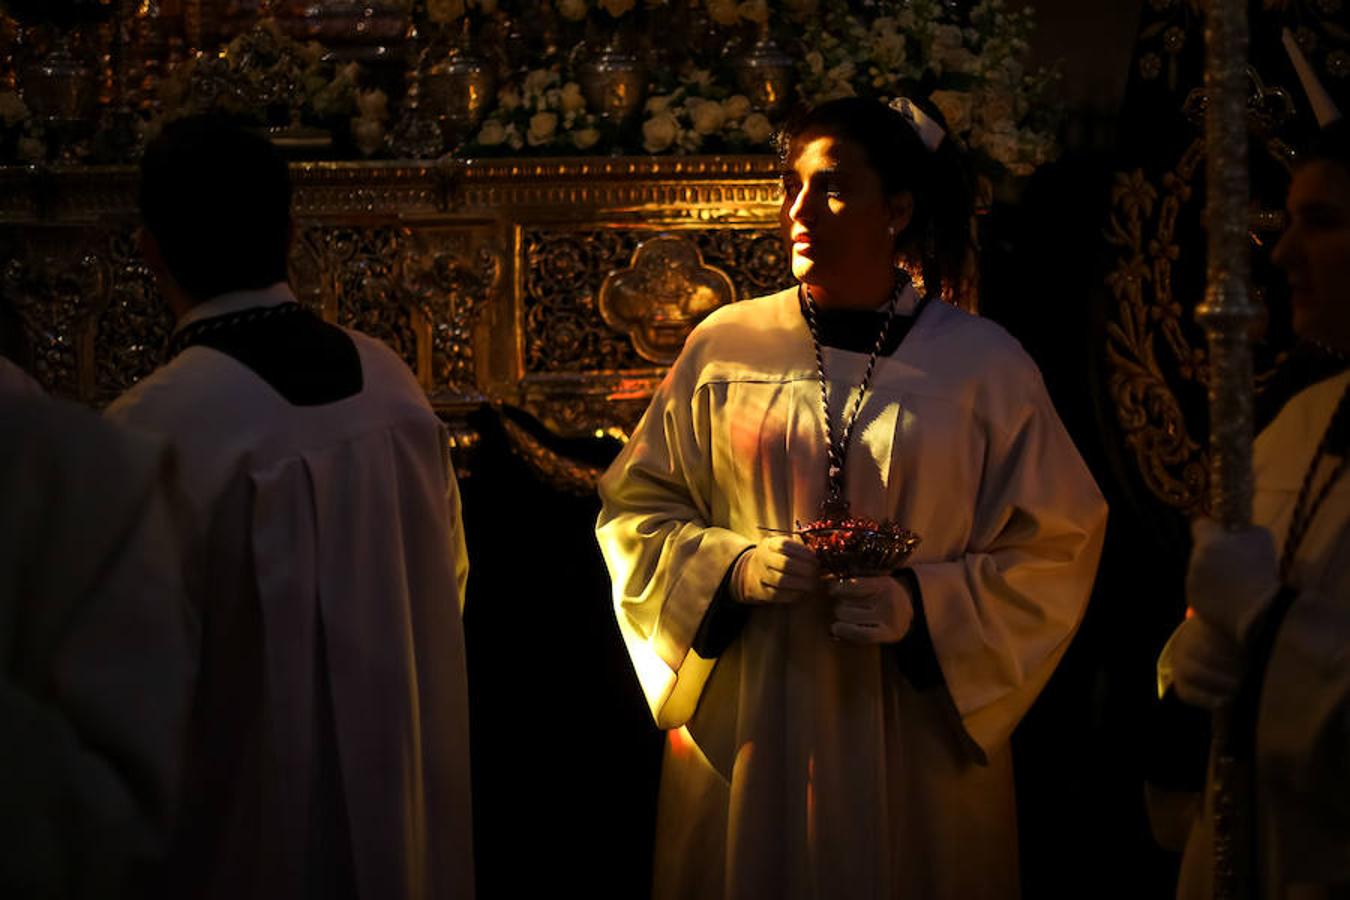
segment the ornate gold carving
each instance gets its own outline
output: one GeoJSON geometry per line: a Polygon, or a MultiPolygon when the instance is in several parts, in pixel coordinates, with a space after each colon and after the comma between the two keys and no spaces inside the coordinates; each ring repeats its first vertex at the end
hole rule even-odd
{"type": "Polygon", "coordinates": [[[69,229],[45,229],[25,234],[19,253],[7,263],[0,279],[0,288],[20,317],[33,350],[36,377],[51,391],[78,399],[88,399],[88,379],[85,371],[90,359],[91,317],[105,293],[108,280],[106,267],[89,235],[72,234],[69,229]]]}
{"type": "MultiPolygon", "coordinates": [[[[522,244],[525,367],[527,372],[590,372],[636,369],[650,365],[624,337],[606,325],[596,303],[595,290],[611,272],[629,266],[641,237],[659,234],[655,231],[548,229],[526,230],[522,244]]],[[[746,298],[777,290],[791,283],[785,250],[777,230],[711,229],[680,233],[680,239],[697,247],[705,264],[728,275],[734,288],[733,298],[746,298]]]]}
{"type": "Polygon", "coordinates": [[[167,305],[161,298],[150,271],[141,259],[133,233],[130,229],[111,233],[107,245],[107,266],[110,278],[107,302],[101,307],[95,324],[93,401],[100,406],[111,401],[162,362],[162,353],[173,326],[173,317],[167,305]]]}
{"type": "Polygon", "coordinates": [[[726,273],[705,263],[697,246],[685,236],[661,235],[642,242],[634,253],[628,268],[610,273],[601,284],[598,295],[598,307],[604,322],[613,329],[626,333],[636,351],[643,359],[660,364],[671,364],[678,355],[688,334],[699,321],[719,306],[728,304],[736,300],[734,286],[726,273]]]}
{"type": "Polygon", "coordinates": [[[420,233],[419,250],[410,254],[405,263],[405,279],[430,330],[430,357],[427,363],[430,392],[436,397],[443,393],[457,396],[478,395],[475,367],[474,327],[479,316],[498,290],[503,270],[503,261],[499,252],[488,245],[470,249],[468,236],[463,234],[449,235],[420,233]]]}
{"type": "MultiPolygon", "coordinates": [[[[790,283],[786,251],[778,230],[777,160],[763,157],[596,158],[415,163],[305,163],[292,166],[298,232],[289,269],[298,298],[329,320],[356,327],[387,341],[413,368],[438,410],[456,432],[456,463],[474,439],[463,418],[485,400],[521,405],[557,434],[572,437],[632,428],[664,373],[605,322],[598,300],[600,287],[611,271],[628,268],[640,241],[671,235],[730,280],[730,299],[767,294],[790,283]]],[[[19,308],[38,349],[40,377],[59,393],[100,405],[147,373],[156,363],[170,321],[130,238],[136,216],[134,167],[0,168],[2,234],[13,246],[0,286],[19,308]]],[[[669,359],[677,344],[672,339],[659,358],[669,359]]]]}
{"type": "Polygon", "coordinates": [[[419,354],[417,327],[405,293],[400,289],[399,266],[408,236],[407,230],[393,227],[359,228],[355,227],[312,228],[303,235],[316,259],[324,305],[341,325],[362,331],[383,341],[403,357],[414,372],[418,371],[419,354]]]}
{"type": "Polygon", "coordinates": [[[602,469],[566,458],[552,451],[504,415],[501,421],[513,451],[543,479],[557,488],[578,495],[592,495],[595,491],[597,482],[603,473],[602,469]]]}
{"type": "Polygon", "coordinates": [[[293,255],[292,272],[298,295],[323,311],[325,317],[382,339],[404,358],[432,397],[477,395],[473,333],[475,321],[500,281],[502,265],[500,254],[486,246],[471,248],[468,237],[461,232],[428,228],[416,231],[396,226],[357,227],[316,225],[305,229],[299,250],[293,255]]]}
{"type": "Polygon", "coordinates": [[[1120,424],[1147,488],[1168,504],[1194,513],[1204,501],[1207,481],[1203,451],[1188,432],[1182,407],[1158,357],[1165,350],[1181,379],[1194,380],[1204,365],[1204,351],[1192,348],[1182,329],[1182,306],[1172,295],[1172,264],[1180,254],[1175,233],[1178,211],[1191,195],[1193,174],[1203,158],[1203,144],[1196,140],[1183,156],[1177,168],[1163,179],[1165,194],[1160,205],[1157,189],[1140,170],[1118,176],[1112,192],[1113,211],[1107,233],[1107,242],[1124,250],[1117,267],[1106,281],[1117,303],[1116,319],[1107,324],[1107,356],[1111,369],[1108,386],[1120,424]],[[1153,233],[1146,239],[1146,224],[1153,233]]]}
{"type": "Polygon", "coordinates": [[[308,217],[355,214],[410,216],[429,216],[444,211],[446,203],[446,175],[435,166],[392,162],[363,164],[314,162],[291,165],[294,194],[293,210],[297,216],[308,217]]]}

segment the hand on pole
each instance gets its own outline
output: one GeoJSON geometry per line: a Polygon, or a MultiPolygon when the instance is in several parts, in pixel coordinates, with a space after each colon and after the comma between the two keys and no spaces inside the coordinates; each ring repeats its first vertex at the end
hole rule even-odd
{"type": "Polygon", "coordinates": [[[1200,518],[1192,523],[1193,544],[1186,580],[1186,598],[1189,605],[1208,625],[1219,630],[1232,641],[1244,646],[1281,586],[1273,539],[1269,531],[1259,526],[1230,532],[1212,519],[1200,518]]]}
{"type": "Polygon", "coordinates": [[[1240,646],[1222,630],[1211,625],[1203,618],[1197,615],[1182,622],[1169,643],[1172,687],[1179,699],[1190,705],[1212,710],[1225,706],[1235,698],[1241,683],[1245,663],[1240,646]]]}

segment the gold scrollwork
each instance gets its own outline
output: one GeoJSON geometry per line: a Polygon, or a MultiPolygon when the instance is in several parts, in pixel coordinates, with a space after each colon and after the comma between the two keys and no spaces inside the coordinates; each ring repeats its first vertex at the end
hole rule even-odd
{"type": "MultiPolygon", "coordinates": [[[[606,324],[598,308],[596,288],[614,271],[629,267],[640,240],[661,234],[659,230],[548,228],[530,228],[523,233],[522,248],[525,369],[529,373],[593,372],[641,369],[651,364],[634,349],[632,342],[606,324]]],[[[739,229],[709,228],[681,231],[677,233],[699,251],[705,264],[727,274],[734,288],[735,300],[773,292],[790,283],[786,252],[777,229],[739,229]]]]}
{"type": "Polygon", "coordinates": [[[514,453],[544,480],[556,488],[578,495],[587,496],[594,494],[598,480],[603,473],[603,469],[567,458],[551,450],[521,427],[503,415],[501,421],[514,453]]]}
{"type": "Polygon", "coordinates": [[[735,301],[735,289],[729,276],[720,269],[706,264],[697,246],[686,237],[675,235],[659,235],[640,243],[627,268],[610,273],[601,284],[598,294],[598,305],[602,318],[610,328],[626,333],[639,356],[648,361],[668,365],[677,357],[689,333],[698,322],[718,307],[735,301]]]}
{"type": "Polygon", "coordinates": [[[17,242],[18,253],[8,261],[0,275],[0,289],[21,320],[32,351],[36,377],[47,389],[74,398],[89,399],[89,366],[93,316],[105,297],[109,280],[106,258],[96,243],[98,235],[82,234],[74,235],[66,228],[34,230],[17,242]]]}
{"type": "Polygon", "coordinates": [[[1207,494],[1207,469],[1202,447],[1189,435],[1183,409],[1159,362],[1159,337],[1183,378],[1193,380],[1204,365],[1204,350],[1191,347],[1181,328],[1182,306],[1172,295],[1172,265],[1181,252],[1175,233],[1177,213],[1190,195],[1195,170],[1203,159],[1203,141],[1196,141],[1188,148],[1177,168],[1164,176],[1162,204],[1157,187],[1139,170],[1118,174],[1112,193],[1112,212],[1106,236],[1109,244],[1122,248],[1122,258],[1106,280],[1117,304],[1115,321],[1108,321],[1106,355],[1111,370],[1108,385],[1119,423],[1148,489],[1165,502],[1188,512],[1198,511],[1207,494]],[[1153,236],[1145,240],[1146,223],[1154,228],[1153,236]]]}

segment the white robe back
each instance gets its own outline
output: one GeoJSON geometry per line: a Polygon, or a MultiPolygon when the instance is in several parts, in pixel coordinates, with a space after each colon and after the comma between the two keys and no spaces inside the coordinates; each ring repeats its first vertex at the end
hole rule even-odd
{"type": "Polygon", "coordinates": [[[473,891],[467,692],[461,611],[467,565],[456,484],[449,464],[446,434],[405,363],[378,341],[349,331],[359,352],[365,386],[351,398],[320,406],[292,406],[247,367],[216,350],[194,345],[124,395],[107,412],[114,420],[167,435],[179,448],[185,487],[209,540],[205,677],[223,685],[200,701],[207,718],[218,713],[239,720],[236,784],[213,786],[229,795],[215,848],[215,869],[202,875],[211,896],[298,897],[314,891],[331,863],[328,840],[349,840],[356,884],[340,886],[362,898],[469,898],[473,891]],[[230,698],[229,678],[253,678],[237,661],[251,651],[261,652],[261,721],[229,707],[253,701],[230,698]],[[334,835],[326,775],[340,783],[350,834],[334,835]],[[334,752],[339,772],[315,771],[334,752]]]}

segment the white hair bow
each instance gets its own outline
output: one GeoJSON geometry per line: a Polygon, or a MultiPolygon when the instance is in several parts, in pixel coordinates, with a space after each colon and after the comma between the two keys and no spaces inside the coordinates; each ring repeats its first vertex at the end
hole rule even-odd
{"type": "Polygon", "coordinates": [[[889,107],[900,113],[911,125],[922,142],[929,152],[934,152],[946,136],[946,132],[939,123],[906,97],[898,97],[891,101],[889,107]]]}

